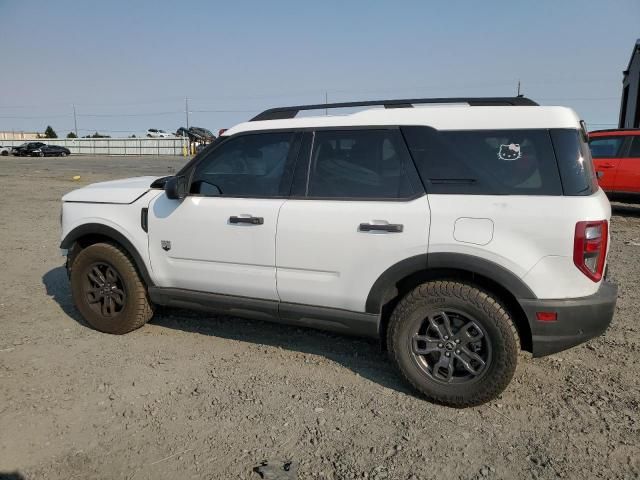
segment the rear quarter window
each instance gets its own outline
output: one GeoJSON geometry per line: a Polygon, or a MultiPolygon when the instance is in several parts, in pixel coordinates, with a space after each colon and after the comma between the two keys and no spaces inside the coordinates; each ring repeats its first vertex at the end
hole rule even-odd
{"type": "Polygon", "coordinates": [[[463,131],[439,131],[429,127],[413,126],[401,128],[428,194],[442,194],[515,195],[562,195],[562,188],[549,130],[485,130],[463,131]]]}
{"type": "Polygon", "coordinates": [[[566,129],[554,129],[549,131],[552,138],[557,160],[564,192],[565,195],[570,196],[590,195],[598,190],[598,185],[594,167],[589,146],[582,138],[578,130],[566,129]]]}

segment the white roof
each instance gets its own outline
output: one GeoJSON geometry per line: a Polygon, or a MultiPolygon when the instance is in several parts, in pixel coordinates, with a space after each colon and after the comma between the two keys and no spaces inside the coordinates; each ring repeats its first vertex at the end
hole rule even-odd
{"type": "Polygon", "coordinates": [[[289,129],[294,128],[390,125],[425,125],[441,130],[516,129],[559,128],[580,128],[579,117],[571,108],[552,106],[486,106],[448,105],[446,106],[435,106],[385,109],[381,108],[364,110],[348,115],[336,115],[292,118],[292,119],[245,122],[237,125],[225,132],[225,136],[245,131],[272,129],[289,129]]]}

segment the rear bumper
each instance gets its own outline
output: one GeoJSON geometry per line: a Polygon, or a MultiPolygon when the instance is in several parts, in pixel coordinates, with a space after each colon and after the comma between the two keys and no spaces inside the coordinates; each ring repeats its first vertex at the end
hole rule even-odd
{"type": "Polygon", "coordinates": [[[542,299],[521,299],[520,303],[527,317],[531,327],[532,339],[532,352],[534,357],[549,355],[575,346],[603,333],[610,324],[614,314],[617,297],[617,285],[603,280],[598,291],[593,295],[586,297],[567,299],[546,300],[542,299]],[[536,317],[536,312],[557,312],[557,320],[551,322],[539,321],[536,317]]]}

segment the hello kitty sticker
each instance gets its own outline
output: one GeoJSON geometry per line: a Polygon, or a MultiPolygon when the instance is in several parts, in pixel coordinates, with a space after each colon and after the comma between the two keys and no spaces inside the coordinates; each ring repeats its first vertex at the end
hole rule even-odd
{"type": "Polygon", "coordinates": [[[521,149],[520,144],[511,143],[506,145],[502,144],[499,149],[498,156],[499,160],[509,161],[513,161],[521,158],[521,149]]]}

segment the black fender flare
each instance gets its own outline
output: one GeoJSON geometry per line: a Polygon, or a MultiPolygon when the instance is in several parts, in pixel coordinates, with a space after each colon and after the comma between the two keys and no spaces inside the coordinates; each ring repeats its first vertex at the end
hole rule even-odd
{"type": "Polygon", "coordinates": [[[383,272],[373,285],[368,295],[365,307],[365,312],[379,314],[386,303],[397,295],[397,283],[408,276],[419,272],[440,269],[455,269],[483,276],[497,283],[510,292],[517,299],[533,299],[537,298],[531,289],[515,274],[503,267],[491,261],[472,255],[457,253],[439,252],[437,253],[423,254],[405,259],[393,265],[383,272]]]}
{"type": "Polygon", "coordinates": [[[61,242],[60,249],[71,249],[75,242],[85,236],[98,235],[107,238],[119,244],[132,258],[138,271],[142,276],[147,287],[155,286],[150,276],[146,266],[139,252],[129,240],[121,233],[112,227],[98,223],[87,223],[79,226],[70,231],[61,242]]]}

